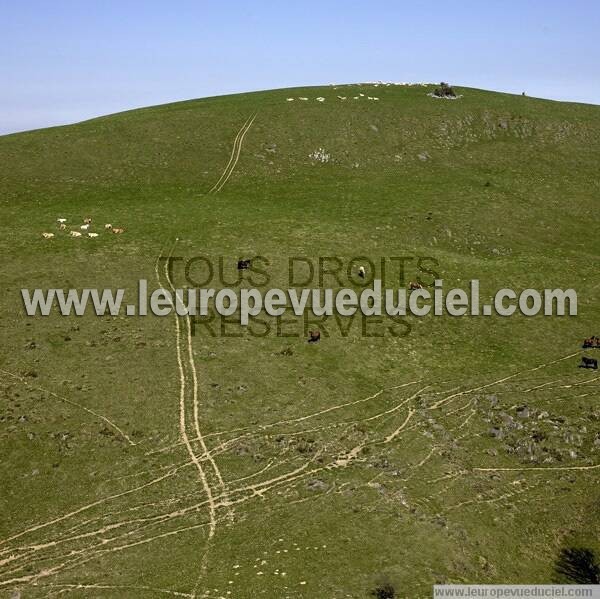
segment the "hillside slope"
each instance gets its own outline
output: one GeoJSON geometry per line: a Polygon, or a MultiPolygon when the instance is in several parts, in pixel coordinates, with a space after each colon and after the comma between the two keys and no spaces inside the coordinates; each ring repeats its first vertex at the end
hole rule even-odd
{"type": "MultiPolygon", "coordinates": [[[[4,258],[0,317],[1,467],[0,590],[37,598],[64,591],[76,597],[150,597],[166,592],[202,597],[366,598],[382,579],[389,579],[400,597],[428,596],[434,582],[548,583],[554,575],[554,561],[563,546],[598,548],[600,421],[597,374],[577,368],[582,338],[600,333],[598,308],[600,107],[553,102],[462,87],[453,101],[428,96],[434,86],[365,84],[279,90],[182,102],[112,115],[73,125],[0,137],[0,243],[4,258]],[[158,258],[170,254],[188,260],[202,255],[213,260],[216,287],[220,256],[226,280],[235,280],[237,258],[262,256],[270,279],[264,287],[288,288],[288,257],[330,258],[386,260],[391,287],[420,277],[430,285],[435,271],[450,288],[480,278],[482,298],[501,288],[576,288],[579,299],[578,317],[407,318],[400,337],[358,322],[322,321],[327,333],[317,345],[307,345],[304,323],[269,320],[254,336],[229,323],[208,326],[170,317],[24,316],[20,288],[124,288],[132,295],[140,278],[152,287],[191,284],[180,261],[170,276],[158,258]],[[60,216],[76,229],[87,215],[99,237],[75,239],[55,226],[60,216]],[[126,229],[121,236],[104,231],[105,222],[126,229]],[[405,274],[400,275],[391,257],[405,257],[405,274]]],[[[205,274],[197,260],[186,273],[195,281],[205,274]]],[[[342,286],[326,276],[324,286],[342,286]]]]}

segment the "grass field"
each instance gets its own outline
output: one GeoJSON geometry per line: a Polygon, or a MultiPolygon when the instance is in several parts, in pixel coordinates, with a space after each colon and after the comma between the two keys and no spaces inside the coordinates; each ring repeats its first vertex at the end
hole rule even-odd
{"type": "Polygon", "coordinates": [[[400,597],[429,597],[432,583],[547,583],[553,580],[556,556],[564,546],[600,547],[600,380],[597,371],[578,369],[582,339],[600,332],[599,287],[600,108],[462,88],[460,100],[448,101],[427,96],[434,86],[351,85],[271,91],[189,101],[103,117],[75,125],[0,137],[0,244],[3,255],[0,368],[0,597],[102,597],[365,598],[385,579],[400,597]],[[25,316],[20,288],[124,288],[133,294],[141,277],[152,287],[187,284],[179,261],[170,277],[158,258],[170,254],[188,260],[199,255],[224,260],[225,276],[235,278],[237,258],[263,256],[271,287],[287,287],[288,257],[332,257],[407,258],[405,280],[433,281],[420,267],[438,272],[447,286],[466,286],[469,279],[480,278],[484,299],[500,288],[576,288],[579,299],[578,317],[407,318],[410,334],[393,336],[374,325],[367,338],[357,320],[343,336],[331,318],[321,343],[308,345],[302,324],[268,322],[270,334],[254,337],[233,324],[213,338],[203,324],[176,317],[25,316]],[[72,238],[55,225],[58,216],[77,226],[89,215],[98,239],[72,238]],[[121,236],[103,231],[104,222],[127,229],[121,236]]]}

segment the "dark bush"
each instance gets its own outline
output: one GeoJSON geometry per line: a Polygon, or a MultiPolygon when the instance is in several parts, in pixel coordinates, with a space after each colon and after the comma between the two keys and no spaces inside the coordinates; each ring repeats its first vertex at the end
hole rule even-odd
{"type": "Polygon", "coordinates": [[[456,97],[456,94],[451,86],[447,83],[441,82],[439,87],[435,89],[434,94],[439,97],[456,97]]]}
{"type": "Polygon", "coordinates": [[[556,562],[555,566],[558,582],[563,582],[575,584],[600,584],[600,565],[594,552],[590,549],[569,547],[561,550],[556,562]]]}
{"type": "Polygon", "coordinates": [[[396,591],[391,583],[382,583],[375,588],[370,594],[377,599],[396,599],[396,591]]]}

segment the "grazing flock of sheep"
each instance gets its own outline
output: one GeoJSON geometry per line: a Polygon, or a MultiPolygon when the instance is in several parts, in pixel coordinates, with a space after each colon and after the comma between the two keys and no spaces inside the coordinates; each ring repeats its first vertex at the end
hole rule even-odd
{"type": "MultiPolygon", "coordinates": [[[[68,229],[67,224],[67,218],[57,218],[56,222],[59,230],[66,232],[72,237],[76,238],[84,236],[84,233],[89,238],[93,239],[98,237],[100,233],[89,231],[92,224],[92,217],[85,217],[83,223],[79,226],[79,230],[73,229],[68,229]]],[[[124,228],[116,227],[109,223],[104,225],[105,230],[114,234],[122,234],[125,230],[124,228]]],[[[41,236],[45,239],[52,239],[55,237],[55,233],[49,232],[43,232],[41,236]]]]}
{"type": "MultiPolygon", "coordinates": [[[[397,86],[428,86],[428,83],[421,83],[389,82],[378,81],[363,84],[375,87],[383,86],[386,87],[394,85],[397,86]]],[[[378,101],[379,97],[367,96],[363,93],[359,93],[358,95],[352,97],[353,100],[358,100],[365,97],[369,100],[378,101]]],[[[349,98],[346,96],[337,95],[337,99],[344,101],[349,98]]],[[[319,102],[324,102],[325,98],[320,96],[314,99],[319,102]]],[[[302,101],[308,101],[309,97],[298,97],[297,100],[302,101]]],[[[288,102],[292,102],[297,99],[293,97],[289,97],[285,99],[288,102]]],[[[333,89],[338,89],[338,85],[332,84],[333,89]]]]}
{"type": "MultiPolygon", "coordinates": [[[[358,93],[360,94],[351,98],[354,100],[358,100],[361,98],[365,97],[369,100],[378,101],[379,99],[378,97],[366,96],[362,93],[358,93]]],[[[338,95],[337,98],[343,101],[347,100],[347,96],[338,95]]],[[[314,99],[319,102],[324,102],[325,98],[320,96],[314,99]]],[[[301,101],[307,101],[310,99],[307,97],[298,97],[297,99],[301,101]]],[[[291,97],[286,99],[287,102],[293,102],[297,98],[291,97]]]]}

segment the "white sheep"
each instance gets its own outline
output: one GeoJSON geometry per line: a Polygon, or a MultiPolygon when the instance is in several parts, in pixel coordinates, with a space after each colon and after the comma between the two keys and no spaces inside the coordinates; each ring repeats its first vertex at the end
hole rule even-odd
{"type": "Polygon", "coordinates": [[[70,230],[70,235],[73,237],[81,237],[82,235],[82,233],[81,232],[72,230],[71,232],[70,230]]]}
{"type": "Polygon", "coordinates": [[[107,224],[106,223],[104,227],[107,231],[108,230],[112,229],[112,224],[108,223],[107,224]]]}
{"type": "Polygon", "coordinates": [[[57,221],[58,223],[62,223],[61,224],[66,222],[68,220],[65,218],[58,218],[57,221]]]}
{"type": "Polygon", "coordinates": [[[51,239],[55,237],[54,233],[44,232],[42,234],[43,238],[47,239],[51,239]]]}
{"type": "Polygon", "coordinates": [[[96,238],[98,237],[98,233],[90,232],[88,232],[88,237],[91,238],[96,238]]]}
{"type": "Polygon", "coordinates": [[[323,97],[318,97],[315,99],[319,102],[324,102],[325,100],[325,98],[323,97]]]}
{"type": "Polygon", "coordinates": [[[294,101],[294,98],[287,98],[286,102],[287,101],[290,102],[294,101]]]}
{"type": "Polygon", "coordinates": [[[346,96],[339,96],[338,94],[337,98],[341,100],[346,100],[346,96]]]}
{"type": "Polygon", "coordinates": [[[302,101],[308,101],[308,98],[306,97],[299,97],[298,99],[302,101]]]}
{"type": "Polygon", "coordinates": [[[59,229],[62,230],[66,230],[66,224],[64,223],[60,223],[59,225],[59,229]]]}
{"type": "Polygon", "coordinates": [[[89,229],[90,225],[91,224],[84,224],[80,226],[80,228],[81,230],[86,231],[89,229]]]}

